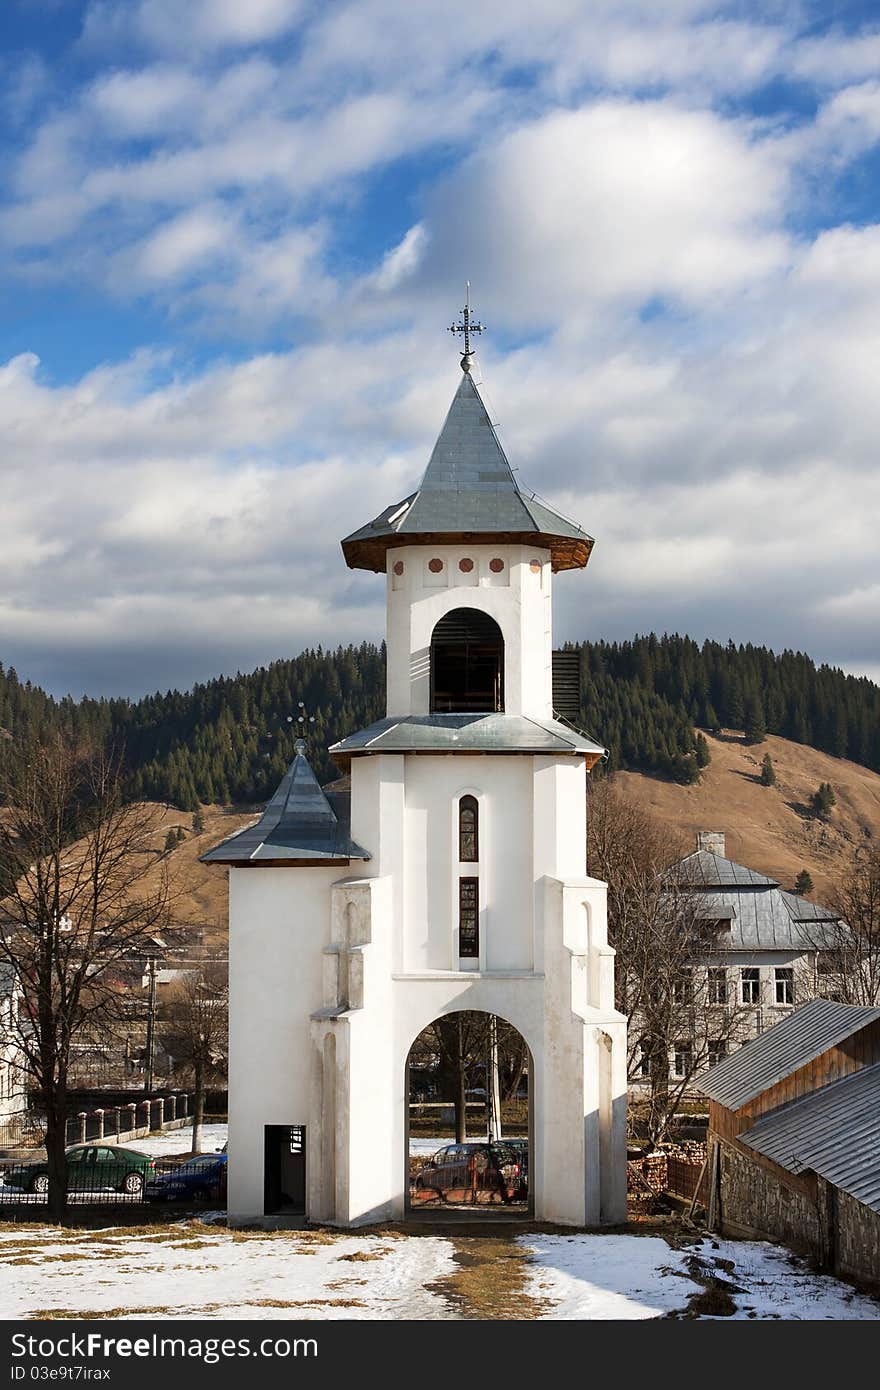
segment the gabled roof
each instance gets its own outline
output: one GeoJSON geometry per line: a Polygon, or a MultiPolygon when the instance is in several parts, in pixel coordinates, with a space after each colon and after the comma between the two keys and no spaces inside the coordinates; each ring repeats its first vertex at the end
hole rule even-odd
{"type": "Polygon", "coordinates": [[[351,754],[390,752],[429,752],[458,751],[496,753],[513,752],[591,754],[597,759],[605,750],[587,736],[557,721],[500,713],[458,713],[398,716],[382,719],[365,729],[354,733],[332,746],[329,751],[336,760],[351,754]]]}
{"type": "Polygon", "coordinates": [[[531,543],[550,550],[553,570],[585,566],[594,541],[583,529],[519,489],[470,369],[465,369],[418,490],[392,506],[341,542],[348,566],[384,571],[386,551],[392,546],[467,541],[471,544],[501,539],[531,543]]]}
{"type": "Polygon", "coordinates": [[[752,1129],[738,1136],[741,1142],[795,1174],[812,1170],[875,1211],[880,1212],[880,1063],[860,1070],[760,1119],[752,1129]]]}
{"type": "Polygon", "coordinates": [[[818,998],[810,1001],[721,1061],[699,1080],[699,1088],[705,1095],[732,1110],[737,1110],[823,1053],[880,1019],[880,1008],[852,1006],[818,998]]]}
{"type": "Polygon", "coordinates": [[[304,744],[298,747],[295,758],[261,817],[200,857],[202,862],[228,864],[259,863],[270,865],[346,860],[352,858],[368,860],[371,856],[351,840],[349,832],[350,794],[345,792],[325,794],[316,779],[306,756],[304,744]]]}

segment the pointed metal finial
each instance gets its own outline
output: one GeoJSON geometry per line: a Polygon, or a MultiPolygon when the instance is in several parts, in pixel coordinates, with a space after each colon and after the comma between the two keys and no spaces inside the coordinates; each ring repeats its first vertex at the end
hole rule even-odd
{"type": "Polygon", "coordinates": [[[462,371],[470,372],[470,359],[473,354],[470,339],[472,334],[479,334],[485,331],[485,326],[480,321],[475,322],[471,319],[470,296],[470,283],[469,280],[466,284],[466,302],[461,314],[460,321],[451,325],[448,331],[454,334],[464,334],[464,352],[461,357],[462,371]]]}

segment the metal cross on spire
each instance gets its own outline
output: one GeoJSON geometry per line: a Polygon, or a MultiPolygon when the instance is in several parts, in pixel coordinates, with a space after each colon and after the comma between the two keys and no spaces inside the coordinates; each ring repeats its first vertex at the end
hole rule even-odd
{"type": "Polygon", "coordinates": [[[309,731],[308,726],[315,723],[315,716],[307,713],[304,701],[298,701],[298,708],[299,712],[297,716],[287,715],[287,722],[291,724],[295,723],[297,736],[294,747],[296,752],[306,752],[305,734],[309,731]]]}
{"type": "Polygon", "coordinates": [[[485,329],[485,325],[478,321],[472,321],[470,303],[470,282],[466,283],[466,302],[461,314],[461,320],[448,328],[452,334],[464,334],[464,352],[462,356],[461,363],[463,371],[469,371],[472,352],[470,338],[472,334],[481,334],[485,329]]]}

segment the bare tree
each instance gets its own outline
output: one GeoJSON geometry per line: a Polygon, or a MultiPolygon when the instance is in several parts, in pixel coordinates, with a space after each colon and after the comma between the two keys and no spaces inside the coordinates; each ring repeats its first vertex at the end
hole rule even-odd
{"type": "Polygon", "coordinates": [[[120,1015],[131,975],[168,921],[168,881],[150,847],[158,827],[153,813],[143,804],[126,802],[120,755],[78,746],[60,733],[43,742],[6,748],[0,776],[0,957],[13,972],[22,1001],[15,1023],[26,1070],[45,1104],[49,1214],[54,1221],[63,1219],[67,1203],[66,1123],[71,1052],[74,1045],[99,1041],[120,1015]]]}
{"type": "Polygon", "coordinates": [[[684,854],[679,837],[622,796],[607,777],[590,787],[587,853],[589,872],[608,882],[609,940],[616,950],[615,977],[616,1006],[628,1018],[628,1079],[645,1090],[645,1101],[630,1108],[642,1121],[651,1147],[663,1140],[686,1091],[728,1044],[742,1039],[744,1017],[736,1002],[709,992],[709,971],[718,954],[716,923],[703,918],[700,901],[688,879],[676,870],[684,854]]]}
{"type": "Polygon", "coordinates": [[[186,971],[180,977],[163,1007],[160,1028],[163,1044],[175,1059],[175,1071],[181,1065],[192,1082],[194,1094],[192,1153],[199,1154],[206,1090],[211,1085],[225,1082],[228,1071],[228,988],[226,974],[219,965],[202,969],[186,971]]]}
{"type": "Polygon", "coordinates": [[[880,1005],[880,848],[866,845],[858,848],[832,893],[830,907],[840,916],[837,923],[817,925],[821,931],[818,984],[820,993],[830,993],[843,1002],[874,1007],[880,1005]]]}
{"type": "Polygon", "coordinates": [[[527,1069],[528,1048],[518,1030],[504,1020],[496,1017],[494,1031],[491,1025],[493,1016],[482,1011],[462,1010],[437,1019],[420,1034],[413,1046],[410,1056],[411,1062],[435,1068],[439,1095],[454,1106],[456,1143],[466,1142],[466,1117],[467,1093],[476,1077],[486,1083],[487,1126],[491,1129],[493,1119],[497,1123],[500,1117],[491,1115],[492,1053],[497,1054],[499,1088],[502,1101],[512,1099],[527,1069]]]}

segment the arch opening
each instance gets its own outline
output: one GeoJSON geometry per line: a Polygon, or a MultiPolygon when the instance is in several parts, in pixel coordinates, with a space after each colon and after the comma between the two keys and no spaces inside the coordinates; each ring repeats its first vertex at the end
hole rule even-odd
{"type": "Polygon", "coordinates": [[[531,1088],[534,1071],[530,1050],[521,1033],[504,1018],[483,1011],[461,1010],[440,1016],[424,1028],[412,1044],[407,1059],[407,1155],[408,1175],[407,1212],[423,1217],[444,1212],[475,1215],[530,1214],[534,1208],[530,1182],[534,1099],[531,1088]]]}
{"type": "Polygon", "coordinates": [[[481,712],[501,712],[504,708],[504,640],[500,627],[490,615],[472,608],[457,608],[448,613],[435,624],[431,640],[431,680],[430,701],[432,713],[481,712]]]}

